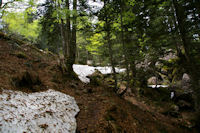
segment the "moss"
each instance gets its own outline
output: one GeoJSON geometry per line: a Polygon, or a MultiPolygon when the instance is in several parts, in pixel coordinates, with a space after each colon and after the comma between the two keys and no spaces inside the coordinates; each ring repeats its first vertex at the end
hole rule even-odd
{"type": "Polygon", "coordinates": [[[174,68],[172,72],[173,77],[178,71],[178,68],[174,68]]]}
{"type": "Polygon", "coordinates": [[[25,53],[21,52],[18,52],[15,54],[18,58],[27,59],[27,57],[25,53]]]}
{"type": "Polygon", "coordinates": [[[161,68],[165,71],[168,71],[170,68],[169,67],[165,65],[166,66],[164,66],[161,68]]]}

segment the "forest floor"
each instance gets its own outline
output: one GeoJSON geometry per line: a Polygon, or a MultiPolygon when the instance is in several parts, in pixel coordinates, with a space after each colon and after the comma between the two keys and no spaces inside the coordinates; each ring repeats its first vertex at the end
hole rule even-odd
{"type": "Polygon", "coordinates": [[[105,86],[93,86],[89,84],[85,84],[78,80],[73,80],[62,76],[62,74],[58,66],[58,57],[52,54],[41,51],[28,44],[18,45],[12,40],[8,40],[0,38],[0,94],[3,89],[19,90],[25,92],[30,93],[42,91],[49,89],[53,89],[64,93],[74,97],[80,109],[80,111],[76,118],[77,120],[77,133],[109,133],[113,132],[116,133],[120,132],[125,133],[186,133],[197,132],[196,129],[188,128],[183,124],[187,122],[180,118],[175,118],[161,114],[156,107],[153,107],[145,103],[133,96],[131,97],[125,97],[125,99],[120,97],[110,89],[105,86]],[[33,79],[40,80],[38,84],[33,81],[27,84],[20,81],[20,84],[18,81],[25,73],[29,73],[33,79]]]}

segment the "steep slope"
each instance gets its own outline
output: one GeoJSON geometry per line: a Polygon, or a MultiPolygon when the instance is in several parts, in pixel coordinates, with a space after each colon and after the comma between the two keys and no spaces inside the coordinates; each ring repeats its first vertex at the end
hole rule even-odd
{"type": "Polygon", "coordinates": [[[150,111],[146,108],[144,108],[138,104],[134,105],[115,94],[114,92],[105,86],[97,86],[87,85],[78,80],[68,79],[67,77],[63,77],[58,65],[57,60],[57,56],[40,50],[30,45],[26,44],[19,44],[21,43],[14,40],[8,40],[8,38],[2,37],[0,39],[0,90],[6,89],[17,90],[29,93],[32,93],[49,89],[53,89],[64,93],[74,97],[80,109],[80,111],[76,118],[77,120],[77,132],[84,133],[95,133],[97,132],[102,133],[106,132],[109,133],[113,132],[140,133],[165,133],[170,132],[184,133],[195,132],[195,130],[185,128],[180,120],[163,115],[156,112],[155,113],[150,111]]]}

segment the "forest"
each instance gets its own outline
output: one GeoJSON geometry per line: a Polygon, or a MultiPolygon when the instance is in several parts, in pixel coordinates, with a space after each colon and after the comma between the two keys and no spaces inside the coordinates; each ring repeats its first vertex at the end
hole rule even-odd
{"type": "Polygon", "coordinates": [[[200,128],[200,7],[200,0],[0,0],[0,113],[0,132],[12,132],[16,133],[27,132],[34,132],[93,133],[97,132],[104,133],[144,133],[153,132],[157,133],[184,132],[191,132],[198,133],[200,128]]]}

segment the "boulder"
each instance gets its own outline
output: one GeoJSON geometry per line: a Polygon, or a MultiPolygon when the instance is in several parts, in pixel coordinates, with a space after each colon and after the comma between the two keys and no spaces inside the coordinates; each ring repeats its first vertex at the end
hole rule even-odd
{"type": "Polygon", "coordinates": [[[91,60],[87,60],[87,65],[92,65],[93,63],[93,61],[91,60]]]}
{"type": "Polygon", "coordinates": [[[183,84],[186,83],[190,83],[190,79],[191,80],[189,75],[186,73],[184,73],[182,78],[182,82],[183,84]]]}
{"type": "Polygon", "coordinates": [[[191,88],[191,80],[189,75],[185,73],[184,73],[182,77],[181,84],[181,88],[185,91],[183,92],[188,92],[189,91],[190,92],[191,91],[190,86],[191,88]]]}
{"type": "Polygon", "coordinates": [[[90,75],[86,76],[86,77],[90,79],[90,83],[93,85],[100,85],[103,80],[104,76],[103,75],[99,70],[95,69],[95,72],[90,75]]]}
{"type": "Polygon", "coordinates": [[[157,83],[157,79],[154,75],[153,77],[149,78],[147,82],[148,82],[148,85],[156,85],[157,83]]]}

